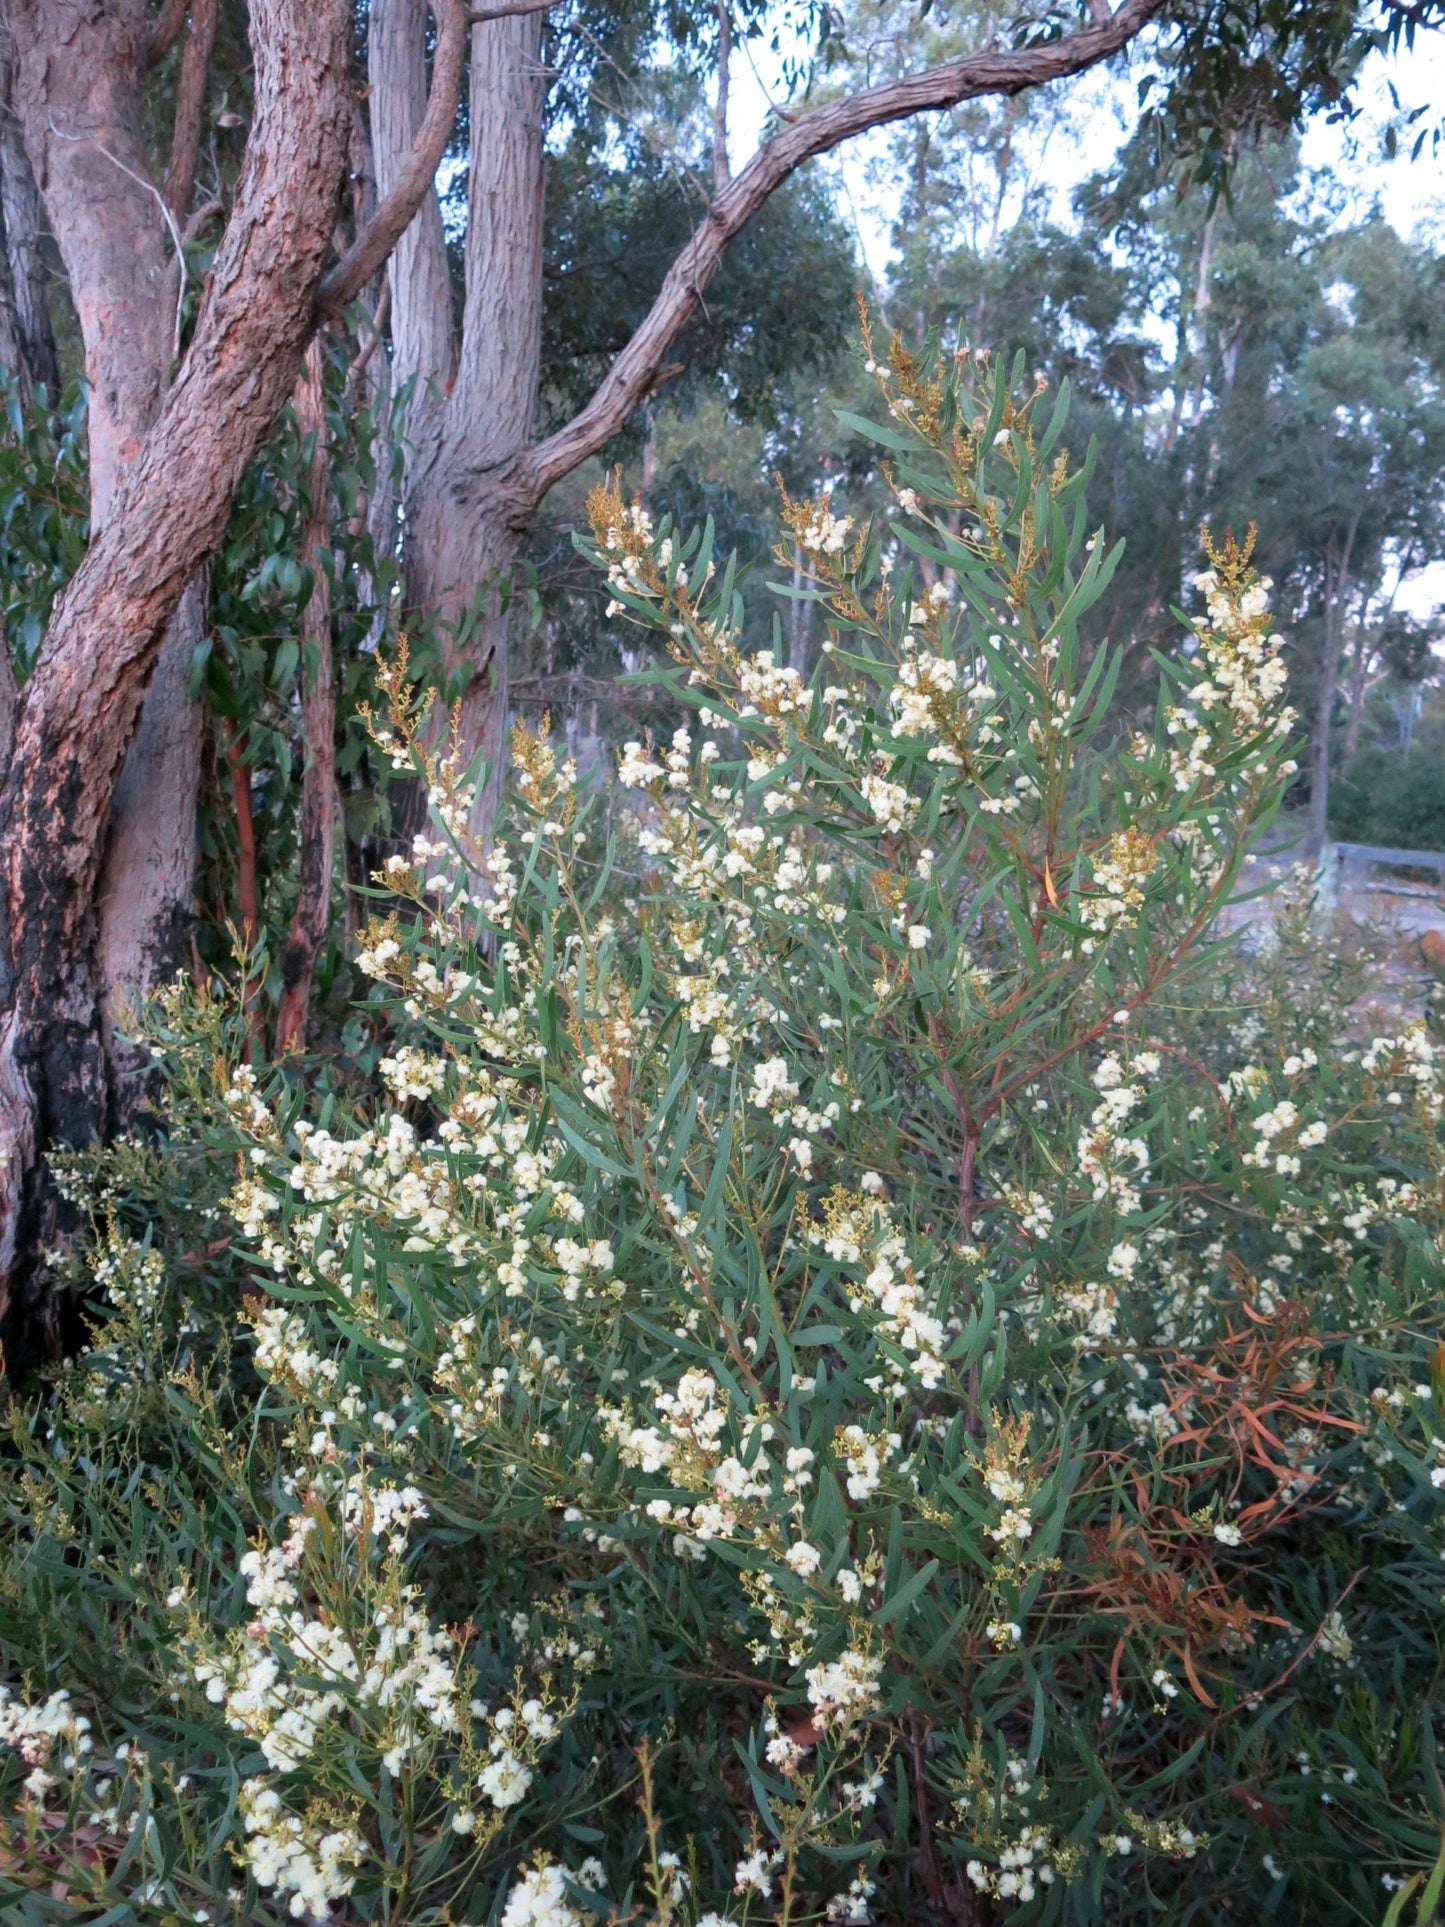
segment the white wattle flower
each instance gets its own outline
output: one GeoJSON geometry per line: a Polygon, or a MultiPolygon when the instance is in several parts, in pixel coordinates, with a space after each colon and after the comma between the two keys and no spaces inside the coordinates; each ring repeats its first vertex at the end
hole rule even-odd
{"type": "Polygon", "coordinates": [[[664,778],[664,769],[644,752],[642,744],[636,741],[625,742],[619,762],[618,778],[624,786],[632,788],[647,788],[664,778]]]}
{"type": "Polygon", "coordinates": [[[737,1864],[734,1871],[734,1889],[740,1894],[755,1892],[762,1898],[766,1899],[772,1890],[772,1873],[774,1858],[761,1848],[757,1848],[737,1864]]]}
{"type": "Polygon", "coordinates": [[[493,1741],[495,1756],[479,1775],[477,1785],[495,1808],[505,1809],[521,1804],[534,1778],[532,1769],[503,1743],[493,1741]]]}
{"type": "Polygon", "coordinates": [[[799,1086],[791,1077],[788,1064],[781,1056],[775,1056],[754,1067],[752,1074],[752,1101],[755,1106],[775,1114],[798,1097],[799,1086]]]}
{"type": "Polygon", "coordinates": [[[501,1918],[501,1927],[585,1927],[585,1918],[569,1899],[566,1871],[553,1863],[524,1871],[510,1890],[501,1918]]]}

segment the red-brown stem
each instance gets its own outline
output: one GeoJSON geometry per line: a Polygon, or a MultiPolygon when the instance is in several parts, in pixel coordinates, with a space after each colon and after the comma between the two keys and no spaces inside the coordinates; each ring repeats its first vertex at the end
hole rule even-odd
{"type": "Polygon", "coordinates": [[[242,989],[243,1003],[247,1016],[248,1058],[257,1040],[259,1019],[250,972],[250,954],[256,942],[259,928],[255,831],[251,797],[251,773],[243,759],[244,732],[232,721],[228,727],[227,759],[230,769],[238,839],[237,896],[245,958],[242,989]]]}

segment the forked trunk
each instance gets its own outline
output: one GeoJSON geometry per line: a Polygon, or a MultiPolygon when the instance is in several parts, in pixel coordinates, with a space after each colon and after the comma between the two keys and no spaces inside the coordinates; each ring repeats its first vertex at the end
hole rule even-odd
{"type": "MultiPolygon", "coordinates": [[[[173,359],[178,283],[159,200],[147,183],[142,115],[151,36],[147,9],[135,4],[96,10],[61,1],[49,8],[15,5],[15,93],[81,324],[90,394],[88,433],[92,534],[105,527],[121,475],[159,409],[173,359]]],[[[186,593],[167,630],[114,794],[95,918],[85,939],[95,952],[75,983],[71,1022],[83,1025],[82,1007],[93,994],[100,1051],[87,1044],[81,1056],[99,1063],[97,1088],[74,1113],[71,1128],[89,1131],[134,1120],[149,1059],[125,1040],[135,1012],[183,960],[188,946],[196,857],[195,820],[201,763],[202,714],[187,692],[191,662],[203,619],[204,589],[197,583],[186,593]]]]}
{"type": "MultiPolygon", "coordinates": [[[[22,694],[8,770],[0,787],[0,1291],[14,1363],[32,1362],[56,1341],[39,1310],[44,1298],[40,1262],[62,1220],[39,1163],[47,1144],[85,1143],[107,1125],[108,1080],[101,1040],[96,901],[116,787],[164,635],[204,560],[223,536],[236,489],[290,394],[300,354],[314,327],[315,306],[334,231],[350,115],[347,56],[350,9],[341,1],[251,0],[255,116],[245,164],[187,357],[146,433],[127,427],[145,414],[122,405],[121,384],[152,377],[130,364],[106,371],[117,384],[92,395],[92,420],[117,424],[113,441],[101,440],[102,471],[110,464],[108,509],[80,567],[57,601],[37,662],[22,694]]],[[[88,33],[146,24],[144,7],[18,6],[11,0],[29,142],[48,155],[47,193],[67,181],[75,224],[98,250],[140,246],[148,229],[124,226],[132,184],[95,132],[95,116],[109,103],[124,131],[127,98],[113,97],[128,69],[82,59],[88,33]],[[65,129],[52,89],[67,86],[71,126],[65,129]],[[87,211],[84,189],[101,204],[87,211]]],[[[106,330],[154,325],[154,307],[137,303],[135,311],[82,317],[88,345],[106,330]]],[[[124,44],[101,51],[120,64],[141,50],[124,44]]]]}
{"type": "MultiPolygon", "coordinates": [[[[434,202],[425,207],[392,259],[395,378],[417,380],[405,490],[405,584],[410,621],[429,627],[439,644],[448,701],[438,709],[438,730],[455,700],[464,744],[490,769],[473,817],[473,829],[488,834],[505,776],[509,641],[519,617],[519,558],[537,498],[521,478],[536,423],[541,343],[544,193],[542,25],[539,13],[482,22],[473,29],[471,47],[471,148],[464,312],[460,350],[438,290],[444,286],[445,256],[434,202]]],[[[382,190],[414,134],[423,94],[416,28],[423,10],[416,0],[384,0],[374,15],[381,28],[371,48],[378,175],[382,190]]]]}

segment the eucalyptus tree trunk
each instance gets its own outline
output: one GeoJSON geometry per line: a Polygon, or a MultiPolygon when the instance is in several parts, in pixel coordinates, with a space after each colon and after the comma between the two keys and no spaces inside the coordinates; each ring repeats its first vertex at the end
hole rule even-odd
{"type": "Polygon", "coordinates": [[[1328,836],[1329,800],[1333,718],[1339,683],[1347,594],[1354,546],[1360,518],[1357,512],[1343,531],[1332,528],[1326,542],[1325,573],[1324,639],[1317,712],[1311,739],[1308,851],[1316,859],[1328,836]]]}
{"type": "Polygon", "coordinates": [[[21,694],[0,795],[0,1308],[8,1307],[12,1363],[37,1357],[48,1343],[37,1305],[38,1266],[60,1223],[41,1162],[47,1145],[85,1143],[108,1128],[110,1087],[101,1027],[100,890],[107,827],[152,672],[196,571],[223,535],[236,488],[283,407],[310,332],[335,227],[349,119],[348,7],[343,1],[251,0],[256,115],[241,179],[189,349],[175,382],[164,392],[176,295],[157,224],[160,212],[140,166],[139,108],[147,19],[140,2],[11,0],[19,103],[53,223],[63,243],[92,373],[92,482],[104,509],[84,561],[57,601],[37,662],[21,694]]]}
{"type": "MultiPolygon", "coordinates": [[[[515,623],[520,551],[538,499],[522,475],[535,427],[540,369],[544,212],[544,73],[541,60],[542,15],[533,13],[480,22],[472,29],[468,222],[460,340],[455,328],[439,212],[431,202],[399,245],[391,265],[394,377],[416,383],[408,421],[404,569],[409,620],[431,627],[441,650],[447,712],[456,704],[463,742],[490,767],[473,826],[485,835],[505,772],[508,642],[515,623]]],[[[384,194],[399,158],[412,142],[423,93],[419,28],[426,10],[420,0],[374,0],[370,50],[378,182],[384,194]]]]}
{"type": "MultiPolygon", "coordinates": [[[[90,396],[88,431],[92,537],[106,526],[120,476],[156,417],[174,359],[179,282],[160,199],[150,182],[143,133],[146,80],[154,48],[151,16],[142,0],[113,0],[103,8],[72,0],[10,0],[16,59],[16,104],[80,322],[90,396]]],[[[95,979],[80,996],[95,996],[102,1056],[112,1060],[95,1071],[117,1120],[131,1121],[147,1056],[123,1040],[129,1015],[187,956],[197,852],[195,820],[201,770],[203,714],[188,692],[190,665],[203,622],[204,590],[193,583],[169,623],[114,793],[96,908],[95,979]]],[[[184,151],[200,106],[179,102],[177,132],[187,201],[195,160],[184,151]]],[[[204,86],[190,45],[184,63],[191,96],[204,86]]]]}
{"type": "MultiPolygon", "coordinates": [[[[534,0],[512,0],[472,13],[469,193],[465,294],[460,342],[453,324],[440,214],[430,195],[397,252],[392,271],[394,374],[413,383],[405,489],[405,574],[410,616],[435,625],[465,747],[491,764],[491,778],[474,812],[473,829],[487,834],[504,771],[508,635],[516,621],[521,545],[548,489],[604,448],[655,389],[665,355],[700,303],[731,242],[772,193],[803,163],[866,130],[987,95],[1006,95],[1083,71],[1121,51],[1165,8],[1168,0],[1125,0],[1114,10],[1090,7],[1090,25],[1046,44],[1006,51],[991,48],[839,97],[783,121],[735,176],[726,166],[726,89],[718,90],[713,203],[667,271],[648,314],[576,417],[535,443],[542,316],[545,73],[540,59],[543,7],[534,0]]],[[[370,106],[379,180],[384,192],[418,123],[423,91],[422,0],[372,0],[369,18],[370,106]]]]}

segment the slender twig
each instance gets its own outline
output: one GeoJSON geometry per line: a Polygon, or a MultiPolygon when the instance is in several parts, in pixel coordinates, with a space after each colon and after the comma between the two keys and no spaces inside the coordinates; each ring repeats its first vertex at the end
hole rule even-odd
{"type": "Polygon", "coordinates": [[[729,0],[717,0],[718,36],[716,94],[713,121],[713,168],[715,189],[720,190],[725,187],[730,177],[730,165],[728,151],[728,117],[730,66],[732,44],[729,0]]]}

